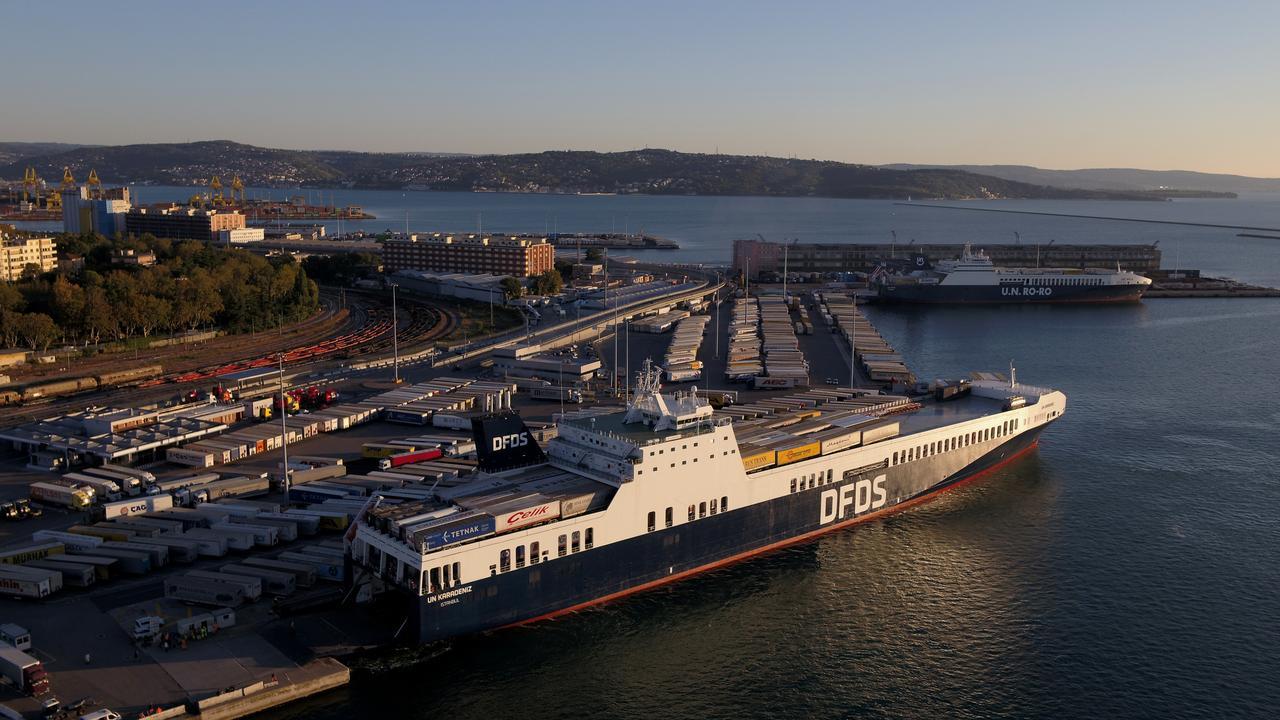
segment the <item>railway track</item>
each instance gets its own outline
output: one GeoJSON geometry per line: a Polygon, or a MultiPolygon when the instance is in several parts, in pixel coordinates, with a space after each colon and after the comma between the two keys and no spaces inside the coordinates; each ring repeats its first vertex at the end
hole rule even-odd
{"type": "MultiPolygon", "coordinates": [[[[379,297],[347,292],[347,308],[338,312],[335,305],[296,326],[288,333],[276,336],[265,333],[240,338],[231,348],[250,348],[258,353],[246,358],[203,365],[125,387],[116,387],[66,397],[45,399],[15,407],[0,409],[0,424],[11,425],[31,419],[81,410],[87,406],[134,405],[163,399],[224,374],[252,368],[274,366],[283,351],[285,363],[295,369],[329,361],[376,357],[393,349],[391,309],[378,303],[379,297]],[[302,337],[305,342],[261,355],[264,345],[302,337]],[[316,338],[316,334],[327,329],[342,331],[337,335],[316,338]],[[336,327],[332,320],[344,311],[336,327]]],[[[409,323],[402,323],[396,332],[401,351],[408,351],[446,336],[458,326],[460,319],[453,311],[428,303],[410,300],[401,303],[400,313],[409,313],[409,323]]],[[[224,351],[217,354],[225,358],[228,353],[224,351]]]]}

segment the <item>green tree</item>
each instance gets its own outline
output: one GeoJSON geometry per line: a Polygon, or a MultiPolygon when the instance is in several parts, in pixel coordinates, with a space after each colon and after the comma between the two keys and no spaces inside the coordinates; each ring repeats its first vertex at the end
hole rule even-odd
{"type": "Polygon", "coordinates": [[[532,292],[537,295],[548,296],[559,294],[563,287],[563,281],[559,273],[555,270],[549,270],[534,277],[532,284],[532,292]]]}
{"type": "Polygon", "coordinates": [[[509,300],[518,298],[522,296],[524,292],[524,286],[516,277],[506,277],[501,280],[500,285],[503,291],[505,298],[509,300]]]}
{"type": "Polygon", "coordinates": [[[605,255],[603,249],[598,247],[592,247],[587,250],[584,261],[592,263],[599,263],[603,262],[605,255]]]}
{"type": "Polygon", "coordinates": [[[59,335],[58,327],[51,317],[43,313],[23,313],[17,319],[17,333],[27,347],[34,351],[44,352],[59,335]]]}

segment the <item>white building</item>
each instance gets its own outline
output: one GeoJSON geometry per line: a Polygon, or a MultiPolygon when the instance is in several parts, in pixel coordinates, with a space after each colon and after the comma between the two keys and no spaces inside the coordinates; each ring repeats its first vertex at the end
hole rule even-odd
{"type": "Polygon", "coordinates": [[[216,236],[216,240],[217,244],[226,245],[237,245],[263,241],[265,236],[265,232],[263,228],[254,228],[246,227],[241,228],[222,230],[217,231],[216,236]]]}
{"type": "Polygon", "coordinates": [[[21,238],[0,236],[0,281],[13,281],[20,280],[27,266],[31,265],[37,267],[41,273],[57,269],[56,242],[51,238],[21,238]]]}

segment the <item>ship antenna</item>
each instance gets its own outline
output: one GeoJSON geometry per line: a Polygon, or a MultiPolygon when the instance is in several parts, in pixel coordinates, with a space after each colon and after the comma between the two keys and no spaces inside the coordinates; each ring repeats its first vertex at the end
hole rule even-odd
{"type": "Polygon", "coordinates": [[[1010,391],[1016,391],[1017,382],[1016,381],[1016,368],[1012,359],[1011,359],[1009,364],[1010,372],[1010,391]]]}

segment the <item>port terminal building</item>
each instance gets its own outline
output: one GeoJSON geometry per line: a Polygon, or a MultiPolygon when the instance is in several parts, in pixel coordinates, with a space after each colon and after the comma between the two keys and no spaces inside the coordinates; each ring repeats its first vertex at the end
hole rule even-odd
{"type": "MultiPolygon", "coordinates": [[[[1162,253],[1156,245],[1120,244],[1105,245],[1053,244],[1044,245],[1026,244],[974,244],[975,249],[982,249],[997,266],[1014,267],[1115,268],[1118,264],[1124,269],[1140,273],[1159,270],[1162,253]]],[[[790,273],[832,273],[856,271],[870,272],[882,261],[895,258],[904,259],[921,253],[933,261],[958,258],[962,248],[960,244],[917,243],[789,243],[785,245],[786,270],[790,273]]],[[[784,268],[784,244],[760,240],[741,239],[734,242],[733,269],[736,273],[748,268],[753,279],[760,273],[781,273],[784,268]]]]}

